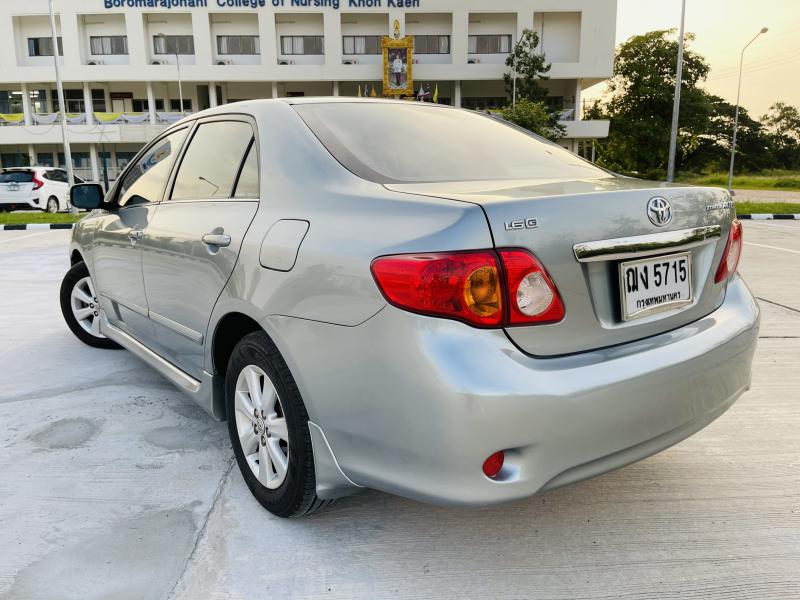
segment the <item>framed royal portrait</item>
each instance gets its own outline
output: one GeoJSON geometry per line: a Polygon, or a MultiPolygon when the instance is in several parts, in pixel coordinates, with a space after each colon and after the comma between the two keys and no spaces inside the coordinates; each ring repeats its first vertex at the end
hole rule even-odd
{"type": "Polygon", "coordinates": [[[413,47],[414,39],[411,35],[397,40],[385,35],[382,41],[383,65],[383,92],[386,97],[414,96],[413,69],[413,47]]]}

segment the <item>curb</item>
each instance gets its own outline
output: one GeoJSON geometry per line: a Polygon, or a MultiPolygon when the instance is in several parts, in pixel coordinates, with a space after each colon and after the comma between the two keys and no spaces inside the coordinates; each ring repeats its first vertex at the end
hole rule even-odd
{"type": "Polygon", "coordinates": [[[75,224],[73,223],[55,223],[51,224],[41,223],[36,224],[12,224],[0,225],[0,231],[13,231],[36,230],[59,230],[72,229],[75,224]]]}
{"type": "Polygon", "coordinates": [[[800,214],[739,214],[736,218],[747,220],[800,220],[800,214]]]}

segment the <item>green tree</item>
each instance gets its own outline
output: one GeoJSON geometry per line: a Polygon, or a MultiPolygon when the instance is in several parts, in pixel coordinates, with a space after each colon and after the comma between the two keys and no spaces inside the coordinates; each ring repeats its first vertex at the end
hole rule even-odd
{"type": "Polygon", "coordinates": [[[515,74],[516,76],[516,99],[528,99],[534,102],[542,102],[548,94],[547,89],[540,85],[539,81],[549,79],[546,75],[550,70],[551,65],[547,63],[544,54],[537,51],[540,41],[538,34],[532,30],[525,29],[521,38],[507,58],[505,64],[511,70],[504,75],[507,97],[513,100],[515,74]]]}
{"type": "Polygon", "coordinates": [[[800,109],[782,102],[777,102],[771,106],[767,114],[762,117],[762,121],[765,130],[770,137],[774,151],[776,160],[780,167],[788,169],[795,169],[800,168],[800,109]]]}
{"type": "Polygon", "coordinates": [[[535,102],[527,98],[519,99],[515,106],[507,106],[500,111],[504,119],[548,139],[555,140],[564,136],[565,130],[563,126],[558,123],[555,117],[547,108],[543,102],[535,102]]]}
{"type": "MultiPolygon", "coordinates": [[[[660,30],[632,37],[617,49],[613,77],[609,83],[609,98],[602,107],[595,107],[594,114],[608,118],[611,122],[609,138],[600,142],[598,162],[614,170],[660,178],[666,171],[673,104],[678,46],[673,30],[660,30]]],[[[701,144],[701,138],[714,108],[709,96],[697,85],[708,76],[710,67],[702,56],[687,48],[684,57],[677,163],[680,169],[682,159],[696,150],[701,144]]],[[[686,35],[686,42],[691,42],[695,36],[690,33],[686,35]]]]}

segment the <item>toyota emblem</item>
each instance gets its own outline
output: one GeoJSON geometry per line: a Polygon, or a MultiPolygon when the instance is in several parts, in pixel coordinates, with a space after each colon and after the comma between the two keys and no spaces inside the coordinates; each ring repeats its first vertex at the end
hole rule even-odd
{"type": "Polygon", "coordinates": [[[662,197],[652,197],[647,204],[647,214],[650,220],[655,226],[662,227],[668,225],[672,220],[673,215],[671,206],[667,199],[662,197]]]}

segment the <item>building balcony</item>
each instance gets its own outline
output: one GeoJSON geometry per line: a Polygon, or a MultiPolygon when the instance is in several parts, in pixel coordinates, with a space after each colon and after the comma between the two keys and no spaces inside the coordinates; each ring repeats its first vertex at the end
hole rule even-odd
{"type": "MultiPolygon", "coordinates": [[[[68,129],[71,143],[97,143],[101,141],[108,143],[131,143],[142,144],[148,142],[171,123],[181,118],[180,113],[156,113],[164,116],[164,119],[157,118],[156,124],[150,123],[148,115],[134,114],[124,114],[112,119],[112,113],[95,113],[96,121],[92,124],[86,124],[86,113],[70,113],[68,117],[68,129]],[[126,120],[126,116],[138,121],[126,120]]],[[[21,145],[32,144],[60,144],[62,140],[58,117],[54,114],[43,115],[39,114],[32,125],[25,125],[21,115],[3,115],[4,119],[0,119],[0,136],[0,145],[16,144],[21,145]]]]}

